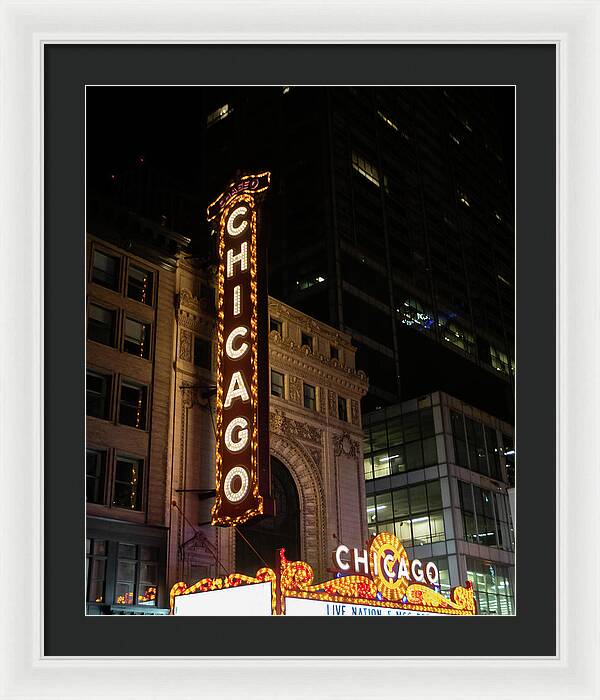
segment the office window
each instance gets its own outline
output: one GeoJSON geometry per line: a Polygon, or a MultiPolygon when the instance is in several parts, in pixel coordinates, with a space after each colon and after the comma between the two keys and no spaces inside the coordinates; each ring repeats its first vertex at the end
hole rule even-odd
{"type": "Polygon", "coordinates": [[[140,510],[142,502],[143,470],[143,461],[139,459],[122,456],[117,456],[116,460],[113,495],[113,505],[131,510],[140,510]]]}
{"type": "Polygon", "coordinates": [[[463,415],[452,410],[450,414],[453,435],[454,439],[455,455],[455,460],[456,464],[465,467],[469,468],[468,456],[463,415]]]}
{"type": "Polygon", "coordinates": [[[103,603],[105,599],[106,565],[107,563],[107,542],[103,540],[86,539],[86,598],[88,602],[103,603]]]}
{"type": "Polygon", "coordinates": [[[305,345],[309,347],[312,352],[313,348],[313,337],[310,335],[303,332],[301,334],[301,345],[303,346],[305,345]]]}
{"type": "Polygon", "coordinates": [[[92,269],[92,273],[91,277],[92,281],[103,286],[113,290],[117,290],[119,286],[119,258],[114,256],[109,255],[96,249],[93,254],[92,269]]]}
{"type": "Polygon", "coordinates": [[[385,114],[378,110],[378,114],[383,121],[391,128],[396,131],[398,131],[398,126],[388,117],[385,114]]]}
{"type": "Polygon", "coordinates": [[[445,531],[443,517],[440,483],[436,480],[377,494],[367,499],[367,517],[370,528],[374,528],[378,532],[392,532],[407,546],[416,546],[445,540],[445,531]]]}
{"type": "Polygon", "coordinates": [[[150,324],[144,323],[128,317],[125,320],[123,349],[124,351],[142,358],[148,358],[150,350],[150,324]]]}
{"type": "Polygon", "coordinates": [[[271,372],[271,395],[279,397],[284,399],[284,376],[283,374],[272,369],[271,372]]]}
{"type": "Polygon", "coordinates": [[[281,337],[282,335],[282,322],[279,320],[272,317],[270,317],[270,331],[274,331],[278,332],[281,337]]]}
{"type": "Polygon", "coordinates": [[[478,604],[478,615],[509,615],[514,614],[514,602],[508,567],[493,562],[466,557],[467,569],[467,580],[471,581],[478,604]]]}
{"type": "Polygon", "coordinates": [[[104,419],[109,418],[110,408],[110,400],[111,378],[109,375],[103,375],[92,372],[86,372],[86,415],[104,419]]]}
{"type": "Polygon", "coordinates": [[[210,341],[195,336],[194,343],[194,365],[201,368],[210,370],[211,366],[212,350],[210,341]]]}
{"type": "Polygon", "coordinates": [[[371,164],[356,152],[352,151],[352,167],[372,183],[379,187],[380,185],[380,177],[377,168],[371,164]]]}
{"type": "Polygon", "coordinates": [[[208,114],[207,119],[207,128],[227,117],[232,113],[233,109],[230,105],[224,104],[216,109],[212,112],[208,114]]]}
{"type": "Polygon", "coordinates": [[[119,404],[119,413],[118,422],[123,425],[131,426],[140,429],[145,429],[146,421],[146,413],[147,391],[146,387],[141,386],[131,383],[123,382],[121,388],[121,392],[119,404]]]}
{"type": "Polygon", "coordinates": [[[118,605],[138,605],[153,606],[157,605],[158,583],[158,552],[156,548],[125,543],[119,543],[117,553],[117,567],[114,603],[118,605]]]}
{"type": "Polygon", "coordinates": [[[153,281],[153,273],[133,265],[129,265],[127,287],[127,296],[130,298],[150,306],[152,305],[153,281]]]}
{"type": "Polygon", "coordinates": [[[464,529],[464,540],[490,547],[497,547],[509,551],[513,551],[513,535],[509,508],[506,495],[501,493],[495,493],[464,482],[459,482],[459,490],[464,529]]]}
{"type": "Polygon", "coordinates": [[[490,345],[490,349],[491,363],[493,368],[500,372],[504,374],[509,374],[509,361],[507,355],[501,351],[497,349],[490,345]]]}
{"type": "Polygon", "coordinates": [[[115,336],[115,332],[116,312],[90,303],[88,309],[87,339],[110,346],[114,346],[115,336]]]}
{"type": "Polygon", "coordinates": [[[314,411],[316,408],[316,391],[315,387],[308,384],[304,383],[303,388],[303,403],[304,407],[314,411]]]}
{"type": "Polygon", "coordinates": [[[330,358],[332,359],[339,360],[339,351],[337,347],[333,345],[330,345],[330,358]]]}
{"type": "Polygon", "coordinates": [[[106,468],[106,452],[100,450],[86,449],[86,498],[87,502],[99,504],[104,504],[104,499],[105,478],[106,468]]]}
{"type": "Polygon", "coordinates": [[[515,457],[516,457],[513,438],[510,436],[504,434],[502,435],[503,447],[503,451],[506,461],[506,467],[507,477],[510,487],[515,487],[515,476],[516,462],[515,457]]]}
{"type": "Polygon", "coordinates": [[[337,400],[338,418],[341,420],[346,421],[348,420],[347,407],[347,399],[338,395],[337,400]]]}

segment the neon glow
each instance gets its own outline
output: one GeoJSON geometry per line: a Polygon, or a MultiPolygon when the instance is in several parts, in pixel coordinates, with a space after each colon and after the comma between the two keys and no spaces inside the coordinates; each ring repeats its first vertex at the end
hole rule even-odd
{"type": "Polygon", "coordinates": [[[264,377],[268,355],[259,348],[259,297],[259,276],[257,266],[257,194],[267,189],[271,180],[268,172],[243,177],[233,183],[207,208],[207,219],[218,219],[219,241],[219,265],[217,281],[218,305],[217,319],[216,470],[216,496],[211,519],[212,525],[235,526],[272,510],[270,494],[270,465],[263,455],[268,454],[268,433],[259,433],[259,417],[264,416],[264,406],[268,406],[268,381],[258,384],[259,366],[264,377]]]}

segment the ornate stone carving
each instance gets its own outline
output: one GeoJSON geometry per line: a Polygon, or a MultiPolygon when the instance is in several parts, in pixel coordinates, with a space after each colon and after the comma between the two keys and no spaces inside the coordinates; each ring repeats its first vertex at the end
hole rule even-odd
{"type": "Polygon", "coordinates": [[[192,334],[189,330],[180,329],[180,348],[179,355],[180,359],[190,362],[192,361],[192,334]]]}
{"type": "Polygon", "coordinates": [[[287,337],[283,337],[276,331],[271,331],[269,335],[270,343],[275,346],[279,346],[295,355],[301,356],[303,358],[311,357],[318,362],[328,368],[336,369],[355,378],[365,381],[367,378],[366,374],[361,370],[356,370],[349,367],[339,360],[327,357],[321,354],[316,354],[306,345],[299,346],[295,341],[287,337]]]}
{"type": "Polygon", "coordinates": [[[195,332],[203,334],[213,334],[214,319],[207,315],[203,315],[197,316],[185,310],[181,309],[178,312],[178,321],[181,326],[195,332]]]}
{"type": "Polygon", "coordinates": [[[334,449],[334,453],[336,457],[343,455],[345,455],[356,458],[360,455],[360,445],[358,441],[352,439],[348,433],[345,432],[340,435],[333,435],[334,449]]]}
{"type": "Polygon", "coordinates": [[[290,375],[288,382],[288,396],[290,401],[300,404],[302,401],[302,382],[300,378],[295,376],[290,375]]]}
{"type": "Polygon", "coordinates": [[[310,442],[320,445],[322,444],[322,437],[323,431],[307,423],[295,420],[286,416],[280,410],[276,410],[270,413],[270,427],[273,432],[279,433],[287,437],[310,442]]]}
{"type": "Polygon", "coordinates": [[[354,398],[351,402],[351,421],[353,425],[360,425],[360,418],[359,403],[354,398]]]}
{"type": "Polygon", "coordinates": [[[184,407],[189,409],[197,405],[206,407],[208,402],[207,398],[203,397],[200,387],[185,384],[180,387],[182,399],[182,403],[184,407]]]}
{"type": "Polygon", "coordinates": [[[329,390],[328,395],[328,401],[329,415],[333,417],[337,417],[336,392],[329,390]]]}
{"type": "Polygon", "coordinates": [[[321,469],[322,456],[322,452],[320,448],[314,447],[308,447],[309,453],[310,451],[311,456],[315,463],[318,468],[321,469]]]}
{"type": "MultiPolygon", "coordinates": [[[[320,472],[314,466],[315,462],[314,455],[301,443],[280,434],[273,434],[271,442],[271,454],[279,459],[289,470],[298,489],[301,506],[302,555],[305,561],[313,563],[324,575],[328,557],[326,534],[327,516],[325,498],[325,493],[320,472]]],[[[270,418],[273,422],[273,413],[270,418]]]]}

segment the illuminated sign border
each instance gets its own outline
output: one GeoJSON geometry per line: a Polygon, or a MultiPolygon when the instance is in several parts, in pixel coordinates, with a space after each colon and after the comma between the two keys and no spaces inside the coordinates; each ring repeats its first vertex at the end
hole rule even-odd
{"type": "Polygon", "coordinates": [[[285,551],[281,548],[277,572],[267,568],[260,569],[255,577],[233,574],[223,578],[205,578],[188,588],[182,581],[171,588],[170,605],[173,614],[175,596],[268,581],[272,581],[272,615],[286,615],[286,600],[290,598],[390,609],[454,616],[473,616],[478,613],[472,583],[452,588],[448,597],[426,585],[418,583],[408,583],[401,599],[391,600],[385,597],[390,591],[382,583],[380,577],[375,578],[359,575],[344,576],[315,584],[313,569],[308,563],[301,561],[287,561],[285,551]]]}
{"type": "MultiPolygon", "coordinates": [[[[266,291],[263,284],[259,284],[257,229],[257,208],[256,195],[266,190],[270,183],[270,173],[266,172],[255,175],[248,175],[233,183],[206,209],[209,221],[219,216],[219,239],[218,244],[219,262],[217,287],[218,299],[217,328],[217,366],[215,480],[216,496],[212,511],[211,525],[228,527],[242,524],[255,517],[273,514],[273,505],[270,493],[270,458],[268,440],[268,400],[268,347],[265,331],[262,341],[259,332],[259,324],[266,326],[266,291]],[[230,432],[224,431],[224,413],[230,408],[224,400],[225,386],[224,364],[226,351],[229,364],[238,360],[244,364],[250,376],[240,370],[240,380],[245,392],[248,385],[250,402],[249,455],[238,465],[224,465],[224,452],[235,453],[230,432]],[[249,262],[249,281],[239,285],[242,306],[249,304],[250,316],[246,318],[249,349],[239,354],[225,338],[226,331],[230,341],[234,329],[226,329],[226,324],[231,324],[237,313],[225,311],[240,304],[240,297],[225,298],[226,273],[231,278],[227,255],[233,259],[233,249],[226,250],[229,239],[234,239],[241,234],[240,253],[244,262],[249,262]],[[235,210],[244,207],[250,234],[242,233],[245,229],[242,224],[235,226],[235,210]],[[236,492],[233,486],[236,475],[239,488],[236,492]],[[237,493],[243,490],[243,496],[236,499],[237,493]],[[249,253],[243,255],[249,243],[249,253]],[[259,285],[263,293],[259,297],[259,285]]],[[[232,385],[234,373],[228,380],[232,385]]]]}

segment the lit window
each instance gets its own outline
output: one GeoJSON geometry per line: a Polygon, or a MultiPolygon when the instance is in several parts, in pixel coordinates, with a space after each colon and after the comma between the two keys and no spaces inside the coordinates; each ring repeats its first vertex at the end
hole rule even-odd
{"type": "Polygon", "coordinates": [[[312,410],[316,410],[316,391],[315,387],[308,384],[304,383],[303,388],[303,404],[305,408],[312,410]]]}
{"type": "Polygon", "coordinates": [[[128,317],[125,319],[124,338],[123,348],[125,352],[143,358],[148,358],[150,346],[150,324],[143,323],[134,319],[128,317]]]}
{"type": "Polygon", "coordinates": [[[396,312],[400,314],[402,324],[407,326],[412,327],[416,330],[433,330],[435,324],[433,311],[425,308],[417,299],[408,297],[403,302],[401,308],[396,308],[396,312]]]}
{"type": "Polygon", "coordinates": [[[494,368],[498,371],[504,374],[509,374],[509,363],[508,358],[506,354],[498,350],[492,346],[490,346],[491,363],[494,368]]]}
{"type": "Polygon", "coordinates": [[[271,372],[271,395],[276,396],[280,398],[284,398],[284,376],[283,374],[272,369],[271,372]]]}
{"type": "Polygon", "coordinates": [[[93,256],[92,273],[91,277],[94,282],[110,289],[116,290],[119,285],[119,258],[108,255],[98,250],[95,250],[93,256]]]}
{"type": "Polygon", "coordinates": [[[357,152],[353,151],[352,154],[352,164],[354,169],[378,187],[380,186],[380,179],[378,170],[361,156],[357,152]]]}
{"type": "Polygon", "coordinates": [[[456,323],[448,321],[440,318],[439,325],[444,328],[442,335],[443,339],[455,347],[471,355],[475,354],[475,337],[456,323]]]}
{"type": "Polygon", "coordinates": [[[325,282],[326,278],[321,275],[316,275],[318,276],[306,278],[296,281],[297,287],[301,290],[307,289],[321,283],[325,282]]]}
{"type": "Polygon", "coordinates": [[[107,542],[104,540],[87,539],[86,543],[87,549],[86,553],[87,559],[86,579],[87,583],[87,601],[94,603],[104,603],[107,554],[107,542]]]}
{"type": "Polygon", "coordinates": [[[127,297],[148,305],[152,305],[153,277],[152,272],[130,265],[128,270],[127,293],[127,297]]]}
{"type": "Polygon", "coordinates": [[[389,126],[396,131],[398,131],[398,128],[396,124],[384,114],[380,111],[378,109],[378,114],[385,123],[389,126]]]}
{"type": "Polygon", "coordinates": [[[156,606],[158,593],[158,552],[157,548],[145,546],[138,546],[131,544],[119,543],[116,573],[114,603],[120,605],[156,606]]]}
{"type": "Polygon", "coordinates": [[[208,115],[207,120],[207,126],[209,127],[214,124],[230,115],[234,109],[230,105],[226,104],[218,108],[208,115]]]}
{"type": "Polygon", "coordinates": [[[124,382],[121,387],[121,392],[119,404],[119,416],[118,423],[140,429],[145,429],[146,419],[146,410],[147,392],[146,387],[144,387],[124,382]]]}
{"type": "Polygon", "coordinates": [[[142,501],[143,465],[143,460],[121,456],[116,456],[116,462],[114,484],[113,505],[131,510],[140,510],[142,501]]]}

